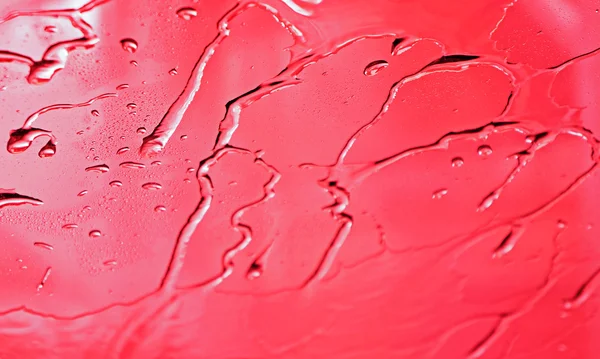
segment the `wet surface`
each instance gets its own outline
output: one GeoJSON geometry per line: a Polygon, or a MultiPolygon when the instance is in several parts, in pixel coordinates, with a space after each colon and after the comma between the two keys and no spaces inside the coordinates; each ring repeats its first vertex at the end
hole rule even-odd
{"type": "Polygon", "coordinates": [[[600,280],[599,216],[600,48],[600,16],[597,1],[383,1],[285,0],[245,1],[3,1],[0,7],[0,133],[4,133],[6,151],[0,151],[0,264],[0,358],[471,358],[596,358],[600,280]]]}

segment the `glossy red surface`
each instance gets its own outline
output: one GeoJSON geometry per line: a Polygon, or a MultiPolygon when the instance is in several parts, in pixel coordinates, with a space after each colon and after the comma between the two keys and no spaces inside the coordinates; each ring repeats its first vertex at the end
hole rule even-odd
{"type": "Polygon", "coordinates": [[[200,358],[223,359],[295,358],[512,359],[597,358],[599,353],[600,217],[599,133],[600,129],[600,3],[596,0],[535,1],[233,0],[222,1],[138,0],[3,0],[0,8],[0,127],[7,149],[0,152],[0,289],[0,358],[200,358]]]}

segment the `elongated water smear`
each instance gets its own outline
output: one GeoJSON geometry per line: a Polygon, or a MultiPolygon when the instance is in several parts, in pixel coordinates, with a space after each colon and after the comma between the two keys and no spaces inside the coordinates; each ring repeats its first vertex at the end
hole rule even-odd
{"type": "Polygon", "coordinates": [[[80,49],[89,49],[95,46],[99,41],[98,37],[91,26],[83,19],[82,14],[112,0],[93,0],[76,9],[48,10],[24,11],[17,11],[9,13],[0,20],[0,25],[8,21],[21,17],[28,17],[39,16],[65,18],[68,19],[73,27],[83,33],[81,38],[58,42],[48,47],[42,56],[41,60],[36,61],[26,55],[7,51],[0,50],[0,62],[13,62],[25,64],[29,67],[29,73],[26,80],[31,84],[44,84],[51,80],[56,73],[64,68],[70,53],[75,50],[80,49]]]}
{"type": "Polygon", "coordinates": [[[9,206],[18,206],[26,204],[37,206],[42,205],[43,201],[32,197],[23,195],[13,192],[7,192],[1,189],[0,190],[0,209],[9,206]]]}

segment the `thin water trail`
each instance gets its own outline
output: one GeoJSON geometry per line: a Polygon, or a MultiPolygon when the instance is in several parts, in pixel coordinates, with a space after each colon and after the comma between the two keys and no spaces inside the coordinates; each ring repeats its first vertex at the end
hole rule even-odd
{"type": "Polygon", "coordinates": [[[7,148],[8,152],[13,154],[25,152],[33,143],[36,139],[45,137],[49,138],[48,142],[40,149],[39,156],[43,158],[55,156],[56,151],[57,139],[51,131],[33,127],[35,121],[43,114],[51,111],[60,110],[66,110],[70,109],[90,106],[97,101],[103,99],[117,97],[117,93],[105,93],[92,98],[85,102],[70,104],[57,104],[46,106],[30,115],[21,127],[12,131],[7,144],[7,148]]]}

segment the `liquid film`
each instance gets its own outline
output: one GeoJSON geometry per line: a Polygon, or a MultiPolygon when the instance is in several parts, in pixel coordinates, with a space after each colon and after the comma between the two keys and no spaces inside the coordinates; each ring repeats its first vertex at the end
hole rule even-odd
{"type": "Polygon", "coordinates": [[[259,0],[190,1],[156,0],[28,1],[4,0],[0,5],[0,133],[5,142],[0,153],[0,271],[0,358],[89,358],[334,359],[365,358],[440,359],[595,359],[599,355],[600,306],[600,77],[600,5],[597,0],[554,2],[515,1],[259,0]]]}

